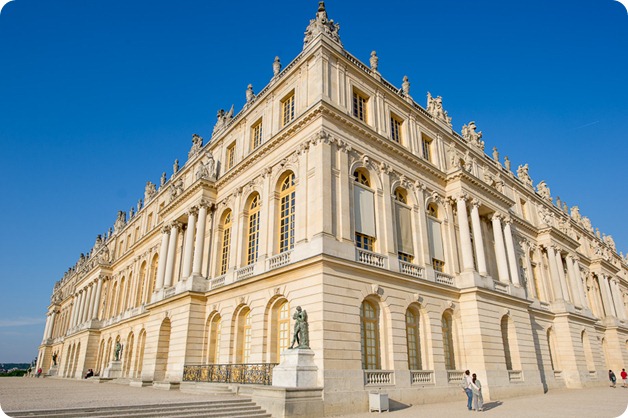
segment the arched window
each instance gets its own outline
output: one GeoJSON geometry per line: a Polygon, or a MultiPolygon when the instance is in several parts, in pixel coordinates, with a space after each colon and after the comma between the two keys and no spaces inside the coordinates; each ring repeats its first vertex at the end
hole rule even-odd
{"type": "Polygon", "coordinates": [[[137,352],[135,364],[135,377],[141,377],[142,370],[143,364],[144,351],[145,347],[146,333],[145,329],[142,329],[139,334],[138,342],[137,347],[137,352]]]}
{"type": "Polygon", "coordinates": [[[277,359],[280,359],[280,355],[282,351],[288,348],[290,341],[290,336],[289,329],[290,325],[289,304],[287,301],[282,302],[277,309],[276,327],[277,331],[277,346],[276,351],[277,359]]]}
{"type": "Polygon", "coordinates": [[[406,310],[406,332],[407,340],[408,362],[408,366],[410,370],[421,370],[422,368],[420,333],[420,324],[419,320],[420,318],[418,309],[411,307],[406,310]]]}
{"type": "Polygon", "coordinates": [[[295,212],[295,180],[294,173],[290,172],[282,179],[281,183],[279,196],[280,200],[279,223],[279,251],[280,253],[291,250],[294,246],[295,212]]]}
{"type": "Polygon", "coordinates": [[[232,212],[229,210],[224,216],[222,226],[222,232],[221,255],[219,273],[220,276],[226,274],[229,264],[231,237],[232,216],[232,212]]]}
{"type": "Polygon", "coordinates": [[[413,231],[411,223],[411,210],[407,203],[407,192],[401,188],[396,188],[394,194],[394,203],[397,237],[398,255],[398,259],[412,264],[414,257],[412,231],[413,231]]]}
{"type": "Polygon", "coordinates": [[[255,263],[258,257],[259,238],[260,204],[260,198],[257,193],[250,201],[248,208],[248,229],[247,236],[248,240],[247,251],[247,265],[255,263]]]}
{"type": "Polygon", "coordinates": [[[358,168],[353,172],[354,180],[354,206],[355,228],[355,239],[357,247],[369,251],[374,251],[374,246],[376,237],[375,218],[374,191],[370,188],[370,178],[367,170],[363,168],[358,168]]]}
{"type": "Polygon", "coordinates": [[[361,328],[362,362],[362,368],[366,370],[381,369],[380,353],[379,342],[380,344],[379,333],[379,311],[376,304],[368,300],[363,300],[361,307],[361,328]]]}
{"type": "Polygon", "coordinates": [[[155,290],[157,274],[159,257],[157,253],[153,258],[151,263],[150,272],[149,288],[147,290],[145,302],[147,303],[150,302],[152,293],[155,290]]]}
{"type": "Polygon", "coordinates": [[[453,319],[451,313],[447,311],[445,311],[442,316],[441,324],[442,326],[442,334],[444,355],[445,365],[446,370],[455,370],[456,368],[453,335],[453,319]]]}
{"type": "Polygon", "coordinates": [[[145,282],[147,279],[147,263],[143,262],[140,268],[140,271],[138,281],[138,288],[136,296],[135,306],[139,306],[142,302],[143,292],[144,292],[145,282]]]}
{"type": "Polygon", "coordinates": [[[207,360],[207,364],[218,364],[220,360],[220,348],[222,321],[221,316],[217,313],[211,317],[209,321],[208,341],[207,360]]]}
{"type": "Polygon", "coordinates": [[[238,319],[238,337],[237,342],[238,344],[236,354],[236,363],[246,364],[250,361],[251,347],[251,312],[249,308],[245,307],[239,312],[238,319]]]}
{"type": "Polygon", "coordinates": [[[445,261],[442,235],[441,222],[439,219],[439,211],[437,205],[434,203],[430,203],[427,207],[427,222],[429,241],[430,252],[432,259],[432,265],[435,271],[444,272],[445,261]]]}
{"type": "Polygon", "coordinates": [[[124,298],[126,286],[126,282],[125,277],[122,277],[118,291],[116,307],[115,312],[115,317],[124,311],[124,298]]]}

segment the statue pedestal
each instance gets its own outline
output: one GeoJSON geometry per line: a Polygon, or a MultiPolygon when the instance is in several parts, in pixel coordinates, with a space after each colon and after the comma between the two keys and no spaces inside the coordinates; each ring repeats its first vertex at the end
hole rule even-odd
{"type": "Polygon", "coordinates": [[[281,354],[281,363],[273,368],[272,385],[280,387],[305,388],[312,388],[317,387],[317,373],[318,369],[314,362],[314,353],[311,349],[298,348],[294,349],[286,349],[281,354]]]}
{"type": "Polygon", "coordinates": [[[57,376],[58,374],[58,365],[54,365],[52,366],[51,366],[47,373],[50,376],[57,376]]]}
{"type": "Polygon", "coordinates": [[[117,378],[122,377],[122,372],[121,361],[117,361],[113,360],[109,365],[102,373],[102,377],[107,378],[117,378]]]}

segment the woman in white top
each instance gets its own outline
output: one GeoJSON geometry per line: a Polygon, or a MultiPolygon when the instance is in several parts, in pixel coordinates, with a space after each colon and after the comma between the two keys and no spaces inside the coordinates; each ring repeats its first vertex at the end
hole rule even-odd
{"type": "Polygon", "coordinates": [[[470,384],[473,394],[473,409],[478,411],[482,411],[483,405],[483,399],[481,389],[481,384],[477,377],[475,373],[472,375],[471,386],[470,384]]]}

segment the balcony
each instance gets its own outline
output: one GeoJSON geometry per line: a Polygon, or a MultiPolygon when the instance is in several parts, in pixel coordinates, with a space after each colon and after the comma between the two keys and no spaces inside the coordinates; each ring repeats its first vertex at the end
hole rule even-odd
{"type": "Polygon", "coordinates": [[[226,275],[224,274],[222,275],[217,277],[211,280],[210,281],[210,289],[214,289],[225,285],[225,279],[226,275]]]}
{"type": "Polygon", "coordinates": [[[254,272],[254,264],[250,264],[250,265],[244,267],[237,270],[236,276],[236,280],[238,281],[243,280],[252,276],[253,276],[254,272]]]}
{"type": "Polygon", "coordinates": [[[411,385],[415,385],[434,384],[434,371],[412,370],[410,371],[411,381],[411,385]]]}
{"type": "Polygon", "coordinates": [[[436,283],[452,286],[455,286],[455,281],[454,276],[446,274],[445,273],[436,271],[435,274],[435,279],[436,283]]]}
{"type": "Polygon", "coordinates": [[[364,376],[365,386],[375,386],[394,385],[394,371],[384,370],[364,370],[364,376]]]}
{"type": "Polygon", "coordinates": [[[260,385],[272,385],[272,370],[278,363],[258,363],[256,364],[219,364],[197,365],[184,365],[183,378],[183,382],[200,382],[223,383],[255,384],[260,385]]]}
{"type": "Polygon", "coordinates": [[[401,273],[415,277],[415,278],[424,279],[424,268],[414,264],[406,262],[402,260],[399,260],[400,271],[401,273]]]}
{"type": "Polygon", "coordinates": [[[386,268],[386,257],[382,255],[373,252],[358,248],[356,248],[356,261],[365,264],[376,267],[382,268],[386,268]]]}
{"type": "Polygon", "coordinates": [[[269,257],[268,264],[268,269],[271,270],[288,264],[291,262],[291,258],[292,250],[288,251],[286,251],[270,258],[269,257]]]}
{"type": "Polygon", "coordinates": [[[464,371],[448,370],[447,371],[447,378],[448,384],[459,384],[462,382],[464,375],[464,371]]]}

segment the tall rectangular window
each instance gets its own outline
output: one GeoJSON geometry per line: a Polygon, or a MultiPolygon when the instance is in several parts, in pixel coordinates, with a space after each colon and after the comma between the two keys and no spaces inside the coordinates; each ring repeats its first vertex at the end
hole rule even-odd
{"type": "Polygon", "coordinates": [[[226,170],[228,170],[234,166],[235,162],[235,142],[228,146],[226,154],[226,170]]]}
{"type": "Polygon", "coordinates": [[[353,115],[357,118],[367,123],[367,107],[368,97],[354,90],[353,95],[353,115]]]}
{"type": "Polygon", "coordinates": [[[428,137],[424,136],[422,136],[422,144],[423,158],[430,162],[432,161],[431,152],[432,139],[428,137]]]}
{"type": "Polygon", "coordinates": [[[398,118],[393,115],[392,114],[390,118],[391,134],[391,140],[392,140],[398,143],[401,143],[401,131],[402,121],[398,118]]]}
{"type": "Polygon", "coordinates": [[[261,120],[251,127],[251,136],[252,140],[251,147],[252,150],[255,149],[261,145],[262,141],[262,122],[261,120]]]}
{"type": "Polygon", "coordinates": [[[282,110],[282,126],[285,126],[293,120],[295,116],[295,99],[294,92],[293,92],[282,100],[281,104],[282,110]]]}

